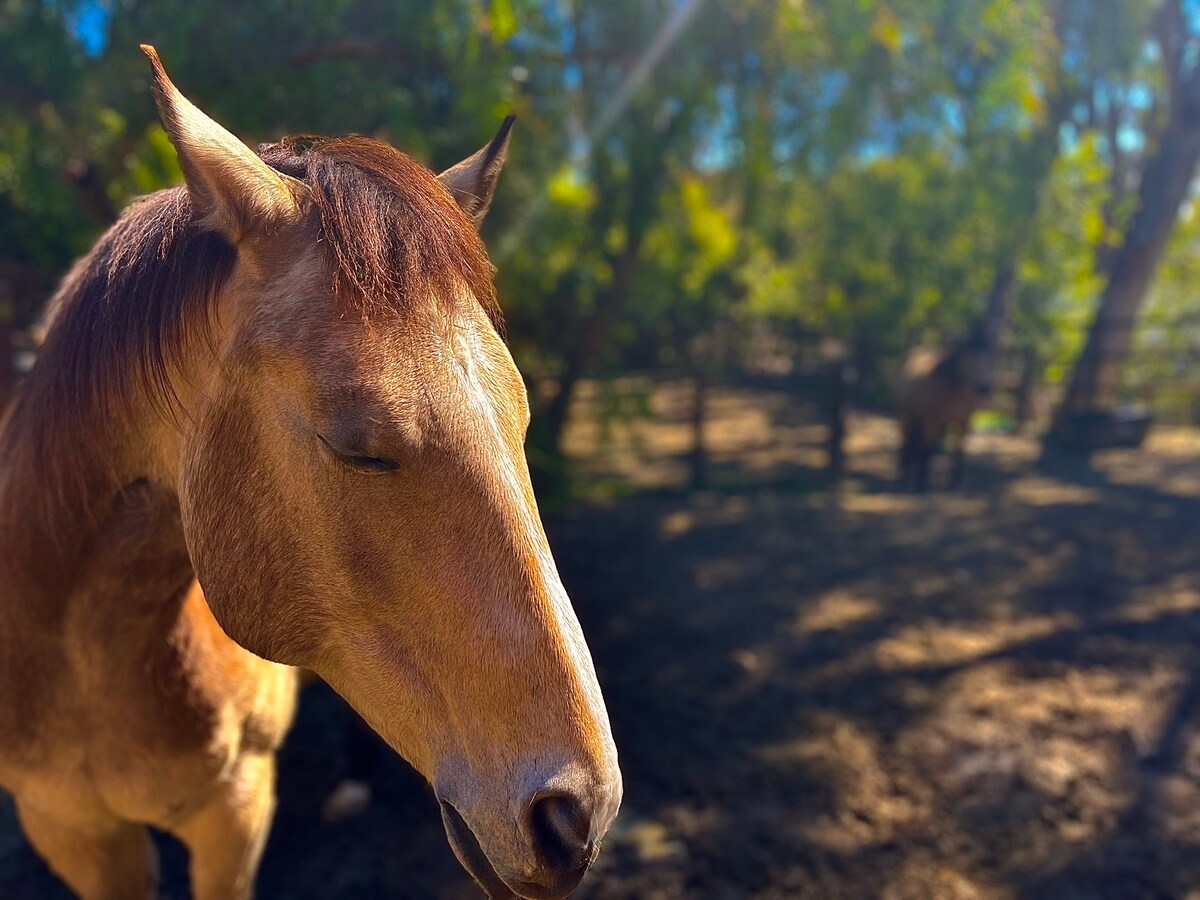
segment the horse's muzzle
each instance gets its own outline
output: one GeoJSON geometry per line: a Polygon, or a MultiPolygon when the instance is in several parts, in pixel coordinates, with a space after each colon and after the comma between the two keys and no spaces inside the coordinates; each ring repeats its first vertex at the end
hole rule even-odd
{"type": "Polygon", "coordinates": [[[440,801],[443,823],[451,846],[458,860],[472,877],[483,889],[491,900],[514,900],[519,897],[504,882],[495,871],[474,834],[467,825],[461,814],[451,805],[445,801],[440,801]]]}
{"type": "Polygon", "coordinates": [[[493,900],[512,900],[517,897],[532,900],[563,900],[578,886],[598,853],[599,843],[595,836],[595,813],[584,803],[564,792],[546,792],[533,796],[525,805],[526,814],[520,828],[531,849],[537,867],[520,879],[502,878],[461,813],[445,800],[440,801],[443,821],[448,838],[459,861],[493,900]]]}

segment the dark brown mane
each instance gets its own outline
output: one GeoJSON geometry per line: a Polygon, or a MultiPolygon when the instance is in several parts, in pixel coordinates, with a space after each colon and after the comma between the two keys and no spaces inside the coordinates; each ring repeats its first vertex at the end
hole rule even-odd
{"type": "MultiPolygon", "coordinates": [[[[135,396],[147,396],[162,408],[172,409],[170,373],[190,337],[207,335],[215,300],[234,267],[238,251],[219,234],[201,228],[185,188],[173,188],[133,203],[65,279],[48,310],[46,340],[35,368],[6,417],[0,437],[0,461],[14,469],[12,477],[45,495],[51,487],[63,497],[88,497],[97,485],[86,484],[103,473],[87,473],[89,448],[79,442],[122,416],[135,396]]],[[[458,303],[464,285],[478,299],[498,329],[501,323],[487,254],[473,225],[427,168],[385,144],[363,137],[289,139],[260,147],[260,155],[273,167],[307,183],[316,205],[319,235],[336,300],[367,319],[401,309],[419,295],[432,296],[449,306],[458,303]]]]}
{"type": "Polygon", "coordinates": [[[259,147],[259,155],[275,169],[304,181],[311,190],[320,214],[321,240],[337,294],[369,315],[380,307],[395,308],[417,293],[431,289],[439,296],[452,297],[465,285],[480,302],[498,327],[500,323],[487,253],[474,226],[426,167],[386,144],[368,138],[355,136],[336,138],[289,138],[259,147]]]}
{"type": "Polygon", "coordinates": [[[961,376],[961,371],[965,357],[969,350],[962,344],[940,350],[940,358],[929,374],[934,378],[950,384],[956,384],[961,376]]]}
{"type": "Polygon", "coordinates": [[[972,356],[977,356],[986,350],[985,338],[977,328],[964,337],[950,344],[939,351],[941,357],[931,372],[931,376],[950,384],[956,384],[965,376],[964,369],[972,356]]]}

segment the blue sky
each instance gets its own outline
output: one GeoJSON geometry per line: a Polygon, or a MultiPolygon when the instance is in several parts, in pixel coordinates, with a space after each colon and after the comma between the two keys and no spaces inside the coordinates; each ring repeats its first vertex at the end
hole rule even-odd
{"type": "Polygon", "coordinates": [[[74,15],[72,24],[75,35],[86,52],[94,57],[103,51],[107,41],[107,25],[110,15],[108,4],[95,0],[88,0],[79,5],[74,15]]]}

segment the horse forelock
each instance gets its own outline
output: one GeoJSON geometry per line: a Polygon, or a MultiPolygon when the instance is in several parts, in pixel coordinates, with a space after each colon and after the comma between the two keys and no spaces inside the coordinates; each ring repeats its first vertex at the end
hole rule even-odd
{"type": "Polygon", "coordinates": [[[290,138],[258,148],[262,158],[278,170],[306,182],[319,212],[319,242],[339,300],[365,315],[397,310],[423,294],[431,294],[452,308],[465,289],[482,305],[498,330],[502,325],[492,280],[492,268],[475,226],[427,167],[388,145],[362,136],[334,138],[290,138]]]}

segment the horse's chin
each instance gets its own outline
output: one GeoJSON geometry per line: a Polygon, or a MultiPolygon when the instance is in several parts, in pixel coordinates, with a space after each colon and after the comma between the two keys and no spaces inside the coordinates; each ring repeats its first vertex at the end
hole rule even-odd
{"type": "Polygon", "coordinates": [[[461,815],[453,806],[443,800],[440,804],[443,823],[452,849],[461,864],[486,893],[491,900],[520,900],[520,896],[511,890],[499,876],[484,852],[478,840],[461,815]]]}

